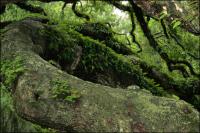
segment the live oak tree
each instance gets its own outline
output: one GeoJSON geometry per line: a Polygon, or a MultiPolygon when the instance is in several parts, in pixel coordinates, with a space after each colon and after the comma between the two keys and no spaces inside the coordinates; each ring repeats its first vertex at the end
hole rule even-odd
{"type": "MultiPolygon", "coordinates": [[[[118,1],[106,1],[58,0],[37,0],[43,3],[49,3],[58,1],[63,2],[61,8],[61,14],[68,15],[64,12],[66,8],[71,7],[72,12],[84,23],[73,27],[74,32],[65,27],[63,30],[51,28],[60,24],[53,22],[48,18],[48,13],[40,6],[35,6],[29,1],[25,0],[2,0],[0,4],[1,14],[5,13],[6,7],[10,4],[14,4],[20,8],[33,13],[38,13],[47,16],[46,18],[30,18],[30,20],[36,21],[47,24],[53,25],[48,27],[43,26],[47,29],[41,32],[42,35],[38,34],[39,41],[32,40],[34,44],[41,43],[47,44],[42,41],[51,42],[50,47],[44,48],[43,47],[34,48],[45,60],[49,60],[50,63],[58,68],[82,79],[114,87],[118,87],[126,89],[128,86],[134,84],[151,91],[153,94],[163,96],[176,95],[182,99],[193,104],[199,110],[199,98],[200,72],[198,71],[199,53],[195,53],[189,50],[189,46],[185,45],[180,36],[181,32],[185,32],[193,36],[199,36],[199,17],[198,15],[199,1],[164,1],[148,0],[142,1],[136,0],[130,0],[126,2],[118,1]],[[124,33],[119,33],[114,30],[114,24],[108,20],[108,22],[101,23],[92,21],[92,7],[102,8],[99,4],[106,4],[129,14],[128,19],[130,22],[130,28],[124,33]],[[164,72],[155,65],[150,65],[141,55],[145,54],[145,50],[146,46],[152,48],[153,52],[156,53],[158,58],[163,61],[166,66],[167,70],[164,72]],[[136,53],[132,51],[129,46],[122,43],[114,37],[125,36],[124,43],[125,41],[130,45],[136,44],[137,49],[136,53]],[[168,51],[175,51],[173,49],[172,42],[187,58],[176,57],[168,51]],[[138,27],[140,27],[143,38],[147,40],[144,46],[138,38],[138,27]],[[161,26],[161,27],[156,34],[151,27],[152,21],[161,26]],[[180,80],[175,80],[171,73],[178,72],[179,74],[180,80]],[[71,35],[71,37],[62,35],[61,33],[71,35]],[[70,45],[62,45],[70,41],[70,45]],[[100,43],[106,44],[106,48],[103,46],[100,43]],[[40,49],[45,49],[45,52],[41,52],[40,49]],[[85,38],[81,36],[87,36],[91,38],[85,38]],[[113,49],[114,53],[107,48],[113,49]],[[85,12],[81,10],[85,8],[85,12]],[[69,47],[72,51],[68,50],[69,47]],[[94,39],[95,41],[89,39],[94,39]],[[94,45],[89,45],[93,43],[94,45]]],[[[53,85],[57,86],[64,96],[59,93],[61,92],[55,92],[55,97],[60,97],[64,98],[68,101],[79,99],[79,94],[74,89],[69,87],[68,84],[56,80],[53,85]],[[67,91],[64,89],[70,89],[67,91]]],[[[11,21],[1,22],[1,29],[11,23],[16,24],[11,21]]],[[[57,129],[67,128],[63,125],[55,125],[56,130],[57,129]]],[[[34,94],[36,101],[39,99],[40,95],[39,93],[34,94]]],[[[37,24],[33,22],[33,27],[31,27],[31,23],[24,21],[32,28],[37,24]]],[[[139,127],[144,125],[140,123],[135,125],[139,127]]],[[[194,47],[198,48],[199,44],[196,44],[194,47]]],[[[187,108],[183,111],[190,112],[187,108]]],[[[38,120],[41,125],[42,120],[38,120]]],[[[85,127],[83,123],[79,125],[85,127]]],[[[143,127],[139,129],[143,132],[143,127]]],[[[24,34],[22,29],[21,33],[19,34],[24,34]]],[[[81,126],[76,128],[80,130],[81,126]]],[[[33,38],[37,38],[37,36],[33,36],[33,38]]],[[[53,71],[51,75],[55,75],[53,71]]],[[[133,129],[136,127],[133,124],[133,129]]],[[[46,126],[47,122],[43,125],[46,126]]],[[[24,117],[28,119],[26,115],[24,117]]],[[[5,76],[2,80],[4,81],[5,76]]]]}

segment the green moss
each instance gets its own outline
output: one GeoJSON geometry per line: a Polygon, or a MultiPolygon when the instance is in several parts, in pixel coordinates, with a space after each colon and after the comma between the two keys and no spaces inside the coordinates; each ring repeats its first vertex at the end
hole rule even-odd
{"type": "MultiPolygon", "coordinates": [[[[116,71],[121,72],[133,72],[134,67],[136,67],[138,68],[135,68],[135,72],[138,71],[139,67],[135,66],[133,66],[131,62],[121,55],[116,53],[114,50],[108,47],[103,43],[100,42],[89,37],[86,37],[81,34],[77,32],[72,29],[63,29],[66,31],[62,31],[61,28],[58,28],[53,30],[57,30],[60,32],[65,32],[61,34],[64,35],[65,44],[69,45],[74,44],[72,45],[77,45],[77,44],[83,47],[82,64],[84,64],[87,71],[92,71],[95,69],[102,70],[110,68],[115,68],[116,71]],[[71,40],[68,39],[70,38],[71,40]]],[[[73,50],[73,48],[70,49],[73,50]]]]}
{"type": "Polygon", "coordinates": [[[53,98],[63,99],[62,100],[70,102],[74,102],[79,99],[81,95],[80,94],[77,89],[73,88],[71,88],[66,81],[58,80],[54,80],[56,81],[52,81],[52,82],[54,86],[53,90],[52,88],[53,98]]]}
{"type": "Polygon", "coordinates": [[[82,46],[84,50],[84,54],[83,52],[81,63],[79,68],[84,68],[86,72],[92,73],[99,72],[104,73],[107,71],[113,71],[118,75],[124,75],[124,77],[129,77],[133,79],[135,83],[142,86],[146,85],[144,80],[142,72],[138,65],[133,65],[131,62],[131,61],[121,55],[116,53],[115,51],[108,47],[104,44],[99,42],[99,41],[91,39],[90,37],[86,37],[78,33],[74,32],[77,36],[79,39],[80,43],[82,46]]]}
{"type": "Polygon", "coordinates": [[[138,75],[140,75],[138,69],[140,68],[138,67],[135,69],[133,68],[137,66],[134,66],[125,58],[123,56],[116,53],[111,49],[105,45],[88,37],[85,37],[80,35],[81,43],[82,44],[85,51],[84,50],[84,55],[82,59],[84,64],[85,64],[89,65],[87,66],[89,70],[93,70],[92,67],[93,65],[93,68],[101,70],[108,69],[114,69],[119,72],[122,72],[131,73],[135,71],[138,75]]]}
{"type": "Polygon", "coordinates": [[[109,38],[113,37],[113,35],[111,29],[106,25],[102,23],[85,23],[81,25],[76,28],[77,31],[85,35],[86,36],[92,36],[95,40],[99,39],[101,41],[105,40],[109,38]]]}
{"type": "Polygon", "coordinates": [[[60,32],[59,31],[54,29],[55,28],[48,28],[40,33],[46,37],[48,43],[47,52],[46,54],[48,59],[54,58],[54,60],[61,62],[65,60],[65,61],[70,62],[72,62],[74,58],[75,53],[73,49],[75,48],[76,44],[73,39],[69,36],[65,36],[60,32]]]}
{"type": "Polygon", "coordinates": [[[1,63],[1,73],[3,76],[4,77],[3,82],[4,83],[6,87],[10,89],[12,86],[17,77],[18,76],[25,70],[22,65],[22,59],[18,56],[12,60],[3,60],[1,63]]]}
{"type": "Polygon", "coordinates": [[[116,53],[112,49],[108,47],[104,44],[99,42],[99,41],[92,39],[89,37],[85,37],[81,34],[71,29],[65,29],[64,27],[64,30],[58,27],[54,28],[51,28],[47,29],[45,33],[48,38],[49,46],[47,51],[51,51],[49,52],[52,53],[47,55],[52,55],[51,57],[55,60],[59,62],[65,61],[66,62],[70,63],[73,59],[75,51],[74,50],[75,46],[79,45],[83,47],[83,54],[82,63],[86,69],[84,70],[89,71],[93,71],[94,69],[99,70],[101,70],[114,67],[116,71],[122,72],[126,71],[132,73],[130,72],[134,69],[129,67],[131,65],[132,68],[132,64],[125,58],[123,56],[116,53]]]}

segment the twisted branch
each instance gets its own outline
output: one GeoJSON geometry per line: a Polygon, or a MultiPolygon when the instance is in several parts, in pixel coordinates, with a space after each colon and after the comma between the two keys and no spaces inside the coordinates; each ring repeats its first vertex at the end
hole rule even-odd
{"type": "Polygon", "coordinates": [[[72,11],[76,14],[76,16],[84,18],[88,21],[90,20],[90,17],[88,15],[81,13],[76,10],[76,7],[78,0],[75,0],[73,3],[72,7],[72,11]]]}

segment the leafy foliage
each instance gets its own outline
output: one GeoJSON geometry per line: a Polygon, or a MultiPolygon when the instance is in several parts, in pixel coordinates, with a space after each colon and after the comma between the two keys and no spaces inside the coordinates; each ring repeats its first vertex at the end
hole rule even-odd
{"type": "Polygon", "coordinates": [[[171,24],[172,24],[172,28],[174,29],[179,26],[181,25],[181,21],[180,21],[176,19],[174,20],[173,20],[171,24]]]}

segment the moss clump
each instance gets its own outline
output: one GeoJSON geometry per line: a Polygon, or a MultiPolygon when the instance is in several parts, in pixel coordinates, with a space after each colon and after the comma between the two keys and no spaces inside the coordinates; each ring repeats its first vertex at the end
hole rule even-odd
{"type": "Polygon", "coordinates": [[[1,62],[1,73],[3,77],[3,82],[7,88],[11,89],[15,81],[20,74],[22,74],[22,73],[25,69],[23,67],[22,63],[22,59],[18,56],[12,60],[5,60],[1,62]]]}
{"type": "Polygon", "coordinates": [[[58,62],[62,64],[63,63],[67,61],[68,65],[69,64],[73,61],[75,53],[73,49],[76,47],[76,42],[74,42],[75,40],[69,36],[63,36],[61,32],[58,31],[53,28],[49,27],[46,27],[46,29],[40,32],[46,37],[46,40],[48,43],[47,49],[45,54],[46,56],[44,57],[48,60],[53,59],[58,62]]]}
{"type": "Polygon", "coordinates": [[[77,90],[78,89],[71,88],[66,81],[58,80],[54,81],[52,81],[52,82],[54,86],[53,91],[52,89],[53,97],[54,98],[56,98],[61,99],[65,101],[72,102],[74,102],[79,99],[81,95],[80,94],[77,90]]]}
{"type": "Polygon", "coordinates": [[[138,66],[134,66],[125,58],[123,56],[116,53],[111,49],[107,47],[103,44],[88,37],[85,37],[80,35],[80,44],[82,44],[84,50],[84,54],[82,59],[82,63],[84,66],[85,64],[88,71],[93,71],[95,68],[98,72],[98,70],[102,70],[113,69],[118,72],[129,73],[135,72],[138,76],[141,74],[139,70],[139,66],[137,69],[136,67],[138,66]]]}

